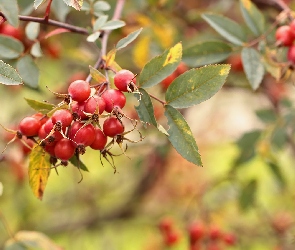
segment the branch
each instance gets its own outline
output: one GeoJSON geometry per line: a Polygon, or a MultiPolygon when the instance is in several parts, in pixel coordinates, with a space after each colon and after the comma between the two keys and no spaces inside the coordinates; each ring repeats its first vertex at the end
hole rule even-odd
{"type": "Polygon", "coordinates": [[[89,35],[89,33],[87,29],[76,26],[61,22],[50,19],[47,20],[43,18],[33,17],[29,16],[25,16],[19,15],[19,20],[24,21],[36,22],[38,23],[45,24],[58,27],[67,29],[71,31],[72,32],[81,34],[85,35],[89,35]]]}

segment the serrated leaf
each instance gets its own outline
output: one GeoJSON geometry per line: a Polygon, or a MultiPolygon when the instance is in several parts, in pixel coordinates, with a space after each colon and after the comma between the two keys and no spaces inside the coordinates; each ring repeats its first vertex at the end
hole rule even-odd
{"type": "Polygon", "coordinates": [[[242,61],[244,70],[247,78],[253,90],[256,90],[260,85],[262,81],[265,72],[263,64],[261,60],[260,54],[254,49],[252,48],[243,48],[241,54],[242,61]]]}
{"type": "Polygon", "coordinates": [[[101,15],[97,20],[96,18],[96,22],[95,20],[93,27],[93,30],[96,31],[100,30],[101,28],[106,22],[108,18],[108,15],[101,15]]]}
{"type": "Polygon", "coordinates": [[[178,42],[175,46],[167,50],[162,54],[154,58],[147,63],[142,70],[139,76],[139,84],[142,88],[146,88],[151,87],[157,84],[171,74],[177,67],[181,60],[182,56],[182,44],[178,42]]]}
{"type": "Polygon", "coordinates": [[[135,108],[141,121],[145,122],[146,123],[154,125],[156,128],[157,126],[156,118],[155,118],[153,105],[149,95],[148,94],[144,89],[140,88],[139,90],[141,94],[142,95],[136,94],[135,94],[139,102],[139,106],[135,106],[135,108]]]}
{"type": "Polygon", "coordinates": [[[66,17],[70,11],[71,9],[70,7],[66,5],[64,1],[58,0],[53,0],[52,5],[51,3],[51,8],[54,13],[56,17],[59,21],[65,22],[66,17]]]}
{"type": "Polygon", "coordinates": [[[226,43],[219,41],[205,41],[207,42],[203,42],[196,44],[193,46],[183,50],[183,60],[188,66],[193,67],[198,67],[203,66],[209,64],[216,63],[220,62],[224,60],[231,54],[232,50],[231,46],[230,46],[226,43]]]}
{"type": "Polygon", "coordinates": [[[255,180],[251,180],[245,185],[241,191],[239,199],[239,204],[242,210],[246,210],[250,208],[251,206],[255,205],[255,202],[257,190],[257,181],[255,180]]]}
{"type": "Polygon", "coordinates": [[[20,76],[17,71],[13,67],[8,64],[4,63],[1,59],[0,61],[0,83],[7,85],[18,85],[23,84],[22,78],[20,76]]]}
{"type": "Polygon", "coordinates": [[[67,5],[72,7],[75,8],[75,9],[80,11],[82,7],[83,3],[83,0],[63,0],[67,5]]]}
{"type": "Polygon", "coordinates": [[[113,49],[107,53],[105,61],[106,61],[106,67],[110,66],[111,65],[112,65],[115,60],[116,52],[118,51],[115,49],[113,49]]]}
{"type": "Polygon", "coordinates": [[[104,83],[108,81],[107,80],[105,76],[100,72],[97,69],[93,68],[90,64],[89,67],[91,76],[96,82],[100,84],[100,83],[104,83]]]}
{"type": "Polygon", "coordinates": [[[43,55],[41,47],[39,42],[35,42],[32,46],[30,52],[32,56],[37,57],[42,57],[43,55]]]}
{"type": "Polygon", "coordinates": [[[81,170],[89,172],[88,168],[86,166],[80,159],[78,160],[76,156],[74,156],[69,159],[69,160],[72,164],[74,166],[81,169],[81,170]]]}
{"type": "Polygon", "coordinates": [[[167,103],[175,108],[186,108],[200,103],[212,97],[216,93],[217,93],[224,83],[229,73],[230,65],[226,64],[220,65],[210,65],[195,69],[187,71],[179,76],[171,83],[166,92],[165,98],[167,103]]]}
{"type": "Polygon", "coordinates": [[[30,40],[34,40],[38,37],[40,30],[40,23],[33,22],[29,22],[26,27],[25,30],[26,35],[30,40]]]}
{"type": "Polygon", "coordinates": [[[116,44],[116,49],[119,50],[125,47],[136,39],[141,32],[143,28],[141,28],[131,33],[127,36],[118,41],[117,46],[116,44]]]}
{"type": "Polygon", "coordinates": [[[18,40],[14,38],[8,36],[2,35],[0,35],[0,58],[10,59],[14,59],[19,57],[23,52],[24,51],[24,47],[22,43],[18,40]]]}
{"type": "Polygon", "coordinates": [[[36,9],[46,0],[34,0],[34,8],[36,9]]]}
{"type": "Polygon", "coordinates": [[[240,0],[240,6],[243,17],[247,25],[252,32],[257,36],[258,36],[264,33],[265,31],[265,20],[263,15],[257,7],[249,0],[240,0]]]}
{"type": "MultiPolygon", "coordinates": [[[[1,0],[0,3],[0,9],[1,11],[5,16],[7,20],[12,26],[17,27],[18,27],[19,23],[18,15],[19,13],[18,5],[17,0],[1,0]]],[[[0,43],[1,45],[1,41],[0,43]]]]}
{"type": "Polygon", "coordinates": [[[239,24],[232,20],[224,16],[215,14],[208,13],[206,14],[202,14],[202,18],[214,29],[222,36],[226,39],[234,44],[242,46],[246,41],[246,35],[242,28],[239,24]]]}
{"type": "Polygon", "coordinates": [[[51,165],[49,159],[50,161],[50,155],[45,152],[44,151],[41,147],[37,145],[37,146],[33,148],[30,154],[29,161],[29,167],[28,171],[29,177],[29,183],[32,190],[34,194],[37,198],[41,200],[43,196],[44,192],[50,172],[50,169],[51,165]]]}
{"type": "Polygon", "coordinates": [[[10,239],[5,243],[4,250],[33,250],[61,250],[62,248],[54,243],[52,240],[42,233],[33,231],[20,231],[15,234],[13,238],[10,239]]]}
{"type": "Polygon", "coordinates": [[[165,105],[165,116],[167,116],[169,129],[168,130],[169,135],[168,138],[171,143],[176,150],[182,157],[191,162],[199,166],[202,166],[201,158],[198,149],[197,145],[194,138],[191,130],[186,121],[179,111],[175,109],[169,105],[165,105]]]}
{"type": "Polygon", "coordinates": [[[126,25],[127,24],[123,21],[119,20],[111,20],[109,21],[108,21],[104,24],[101,26],[102,31],[103,30],[112,30],[120,28],[126,25]]]}
{"type": "Polygon", "coordinates": [[[16,66],[17,69],[25,84],[26,85],[32,88],[38,88],[39,76],[39,69],[30,55],[26,55],[18,60],[16,66]]]}
{"type": "Polygon", "coordinates": [[[54,105],[47,102],[44,102],[31,99],[25,98],[26,101],[29,106],[38,112],[39,112],[45,115],[46,114],[51,111],[51,110],[56,107],[54,105]]]}

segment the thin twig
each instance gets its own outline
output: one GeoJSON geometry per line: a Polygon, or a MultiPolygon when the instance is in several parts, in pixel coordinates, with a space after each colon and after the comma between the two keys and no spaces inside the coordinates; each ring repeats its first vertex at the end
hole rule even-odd
{"type": "Polygon", "coordinates": [[[149,93],[148,93],[150,97],[156,100],[161,103],[161,104],[166,105],[167,103],[163,101],[149,93]]]}

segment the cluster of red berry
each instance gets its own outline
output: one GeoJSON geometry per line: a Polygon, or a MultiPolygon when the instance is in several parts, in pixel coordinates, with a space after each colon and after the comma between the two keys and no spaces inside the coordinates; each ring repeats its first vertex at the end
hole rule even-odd
{"type": "MultiPolygon", "coordinates": [[[[54,165],[59,159],[62,165],[66,165],[68,160],[75,155],[78,156],[85,153],[86,147],[90,147],[95,150],[100,150],[102,156],[106,158],[108,154],[112,159],[112,155],[109,151],[112,146],[117,143],[121,146],[124,139],[128,139],[123,136],[130,131],[125,132],[125,127],[122,120],[125,115],[122,110],[126,103],[126,98],[123,92],[133,92],[137,89],[135,76],[130,70],[121,70],[114,75],[114,83],[117,89],[110,89],[108,83],[104,83],[92,86],[87,82],[83,80],[76,80],[69,85],[67,94],[56,94],[65,99],[58,104],[51,116],[43,115],[39,113],[34,115],[23,118],[19,124],[16,134],[17,138],[22,139],[24,135],[31,141],[35,142],[51,155],[54,165]],[[101,127],[100,123],[101,118],[105,118],[101,127]],[[107,144],[108,138],[110,138],[110,142],[107,144]]],[[[131,120],[134,129],[137,123],[131,120]]],[[[30,148],[32,143],[26,143],[27,139],[25,142],[30,148]]]]}
{"type": "MultiPolygon", "coordinates": [[[[196,222],[191,224],[190,224],[187,230],[190,246],[190,250],[198,250],[202,249],[213,250],[218,250],[225,249],[226,246],[232,246],[236,245],[236,240],[237,242],[236,236],[232,233],[226,233],[221,231],[218,226],[213,226],[207,229],[201,222],[196,222]]],[[[163,218],[159,224],[159,228],[164,238],[164,242],[167,247],[172,246],[176,244],[180,239],[180,234],[175,230],[173,221],[169,218],[163,218]]]]}
{"type": "Polygon", "coordinates": [[[288,25],[284,25],[277,28],[275,35],[278,45],[284,46],[288,47],[287,57],[290,62],[295,63],[295,45],[293,44],[295,39],[295,20],[294,20],[288,25]]]}

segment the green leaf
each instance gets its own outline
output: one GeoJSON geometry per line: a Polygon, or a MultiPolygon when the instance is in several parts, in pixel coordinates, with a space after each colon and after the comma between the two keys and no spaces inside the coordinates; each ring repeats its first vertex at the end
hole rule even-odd
{"type": "MultiPolygon", "coordinates": [[[[12,26],[17,27],[18,27],[19,23],[18,15],[19,13],[17,0],[1,0],[0,3],[0,10],[5,16],[7,20],[12,26]]],[[[1,41],[0,43],[1,45],[1,41]]]]}
{"type": "Polygon", "coordinates": [[[167,90],[165,98],[167,103],[175,108],[186,108],[200,103],[212,97],[216,93],[217,93],[224,83],[229,73],[230,65],[226,64],[221,65],[210,65],[195,69],[190,70],[177,77],[170,85],[167,90]]]}
{"type": "Polygon", "coordinates": [[[50,172],[51,168],[50,159],[50,155],[44,151],[41,147],[37,145],[37,146],[33,148],[30,154],[29,161],[29,168],[28,172],[29,176],[29,183],[32,190],[35,196],[41,200],[43,196],[44,192],[50,172]]]}
{"type": "Polygon", "coordinates": [[[146,88],[151,87],[159,83],[160,82],[172,73],[177,67],[181,60],[182,56],[182,44],[178,42],[175,46],[167,50],[162,54],[154,58],[147,63],[143,68],[139,76],[139,84],[142,88],[146,88]]]}
{"type": "Polygon", "coordinates": [[[38,112],[39,112],[45,115],[49,112],[54,108],[56,107],[54,105],[47,102],[44,102],[31,99],[25,98],[26,101],[29,106],[38,112]]]}
{"type": "Polygon", "coordinates": [[[255,112],[258,118],[265,123],[273,123],[277,120],[277,116],[274,110],[270,109],[260,109],[262,110],[258,110],[255,112]]]}
{"type": "Polygon", "coordinates": [[[246,184],[241,191],[239,199],[239,204],[242,210],[246,210],[250,208],[251,206],[255,205],[255,202],[257,190],[257,181],[253,179],[246,184]]]}
{"type": "Polygon", "coordinates": [[[251,48],[243,48],[241,54],[242,61],[244,70],[247,78],[253,90],[256,90],[260,85],[262,81],[265,72],[263,64],[261,60],[260,55],[255,49],[251,48]]]}
{"type": "Polygon", "coordinates": [[[157,126],[157,124],[156,119],[154,115],[154,110],[152,102],[149,95],[148,94],[144,89],[140,88],[139,90],[141,94],[142,95],[136,94],[135,94],[139,102],[139,106],[135,106],[135,108],[141,121],[147,123],[154,125],[156,128],[157,126]]]}
{"type": "Polygon", "coordinates": [[[14,59],[19,57],[23,52],[24,51],[24,47],[22,43],[18,40],[14,38],[8,36],[2,35],[0,35],[0,58],[10,59],[14,59]]]}
{"type": "Polygon", "coordinates": [[[54,243],[54,242],[45,235],[43,233],[31,231],[20,231],[15,234],[13,238],[10,239],[5,243],[4,250],[61,250],[62,248],[54,243]]]}
{"type": "Polygon", "coordinates": [[[94,12],[100,12],[107,11],[111,9],[111,7],[109,3],[105,1],[96,1],[93,6],[94,10],[94,12]]]}
{"type": "Polygon", "coordinates": [[[35,0],[34,3],[34,8],[36,9],[46,0],[35,0]]]}
{"type": "Polygon", "coordinates": [[[43,55],[40,44],[39,42],[35,42],[31,48],[30,52],[32,56],[33,55],[35,57],[42,57],[43,55]]]}
{"type": "Polygon", "coordinates": [[[106,75],[104,75],[96,69],[94,68],[90,65],[89,66],[91,76],[96,82],[100,84],[100,83],[104,83],[108,81],[107,80],[105,76],[106,75]]]}
{"type": "Polygon", "coordinates": [[[285,177],[282,172],[280,167],[277,163],[273,162],[267,162],[267,165],[274,176],[280,185],[280,186],[284,188],[285,186],[286,188],[286,181],[285,177]]]}
{"type": "Polygon", "coordinates": [[[255,152],[256,144],[258,141],[260,137],[262,132],[260,130],[256,130],[244,134],[237,142],[237,144],[240,149],[240,153],[238,157],[235,161],[235,165],[234,168],[235,168],[239,165],[248,161],[254,157],[255,156],[255,152]]]}
{"type": "Polygon", "coordinates": [[[189,66],[193,67],[197,67],[209,64],[216,63],[220,62],[224,60],[231,54],[232,50],[231,46],[230,46],[226,43],[219,41],[205,41],[207,42],[203,42],[196,44],[193,46],[183,50],[183,61],[189,66]]]}
{"type": "Polygon", "coordinates": [[[82,7],[83,3],[83,0],[63,0],[67,5],[72,7],[75,8],[75,9],[80,11],[82,7]]]}
{"type": "Polygon", "coordinates": [[[285,126],[279,125],[275,127],[273,133],[272,131],[271,139],[271,143],[275,148],[276,149],[281,149],[286,145],[287,141],[287,134],[285,126]]]}
{"type": "Polygon", "coordinates": [[[79,159],[75,156],[71,157],[69,160],[72,164],[74,166],[81,169],[81,170],[89,172],[89,171],[85,164],[79,159]]]}
{"type": "Polygon", "coordinates": [[[120,28],[126,25],[127,24],[123,21],[119,20],[111,20],[109,21],[108,21],[104,24],[101,26],[102,31],[103,30],[112,30],[120,28]]]}
{"type": "Polygon", "coordinates": [[[59,0],[53,0],[51,7],[51,8],[54,13],[56,17],[59,21],[65,22],[67,16],[71,9],[71,8],[66,5],[63,1],[59,0]]]}
{"type": "Polygon", "coordinates": [[[34,40],[38,37],[40,30],[40,23],[33,22],[29,22],[26,27],[25,30],[26,35],[30,40],[34,40]]]}
{"type": "Polygon", "coordinates": [[[226,17],[220,15],[207,13],[208,14],[202,14],[202,18],[214,29],[222,36],[229,41],[236,45],[242,46],[246,41],[246,35],[242,28],[239,24],[232,20],[226,17]]]}
{"type": "Polygon", "coordinates": [[[173,146],[182,157],[191,162],[199,166],[202,166],[201,158],[198,149],[197,145],[194,138],[191,130],[186,121],[179,111],[175,109],[169,105],[165,105],[165,116],[167,117],[168,121],[169,128],[168,132],[169,134],[168,138],[173,146]]]}
{"type": "Polygon", "coordinates": [[[23,84],[23,83],[22,79],[18,73],[13,67],[8,64],[4,63],[1,59],[0,61],[0,83],[7,85],[18,85],[23,84]]]}
{"type": "Polygon", "coordinates": [[[258,36],[264,33],[266,29],[265,28],[265,20],[263,15],[257,7],[249,0],[240,0],[240,6],[243,17],[247,25],[252,32],[257,36],[258,36]]]}
{"type": "Polygon", "coordinates": [[[97,20],[96,18],[96,22],[95,20],[93,27],[93,30],[96,31],[100,30],[103,25],[107,22],[108,16],[106,15],[101,15],[97,20]]]}
{"type": "Polygon", "coordinates": [[[95,42],[99,37],[101,33],[102,32],[97,31],[93,33],[88,36],[86,40],[89,42],[95,42]]]}
{"type": "Polygon", "coordinates": [[[129,44],[136,39],[141,32],[143,28],[141,28],[131,33],[127,36],[118,41],[117,46],[116,44],[116,49],[119,50],[125,47],[129,44]]]}
{"type": "Polygon", "coordinates": [[[25,84],[26,85],[32,88],[38,88],[39,76],[39,69],[35,63],[33,59],[30,55],[26,55],[18,60],[16,66],[17,69],[23,80],[25,84]]]}

